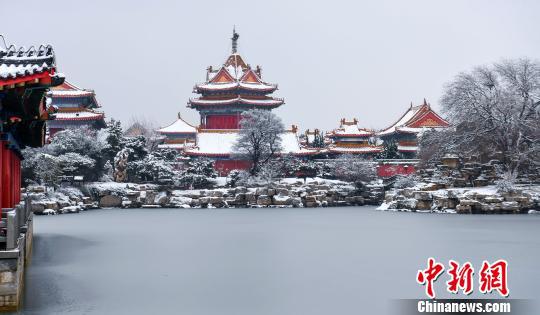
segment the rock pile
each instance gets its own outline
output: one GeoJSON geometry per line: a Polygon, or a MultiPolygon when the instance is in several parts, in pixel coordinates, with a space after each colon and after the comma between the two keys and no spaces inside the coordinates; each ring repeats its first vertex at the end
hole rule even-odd
{"type": "Polygon", "coordinates": [[[363,189],[359,189],[346,183],[336,183],[332,184],[316,182],[304,184],[300,181],[292,184],[271,184],[267,186],[254,188],[241,187],[204,190],[184,190],[158,191],[148,190],[126,194],[123,199],[122,207],[162,207],[185,208],[235,208],[258,207],[322,207],[363,205],[368,204],[379,205],[384,196],[383,186],[367,186],[363,189]]]}
{"type": "Polygon", "coordinates": [[[144,185],[109,183],[105,184],[101,183],[91,184],[80,190],[71,188],[68,194],[63,189],[53,194],[46,192],[44,187],[40,186],[30,188],[26,194],[32,198],[35,214],[52,214],[74,212],[96,207],[105,208],[116,207],[121,208],[227,208],[266,207],[321,207],[344,206],[379,205],[384,197],[384,189],[382,185],[367,185],[360,188],[346,182],[322,180],[305,183],[299,180],[280,183],[273,183],[263,187],[241,187],[198,190],[174,190],[169,187],[150,184],[144,185]]]}
{"type": "Polygon", "coordinates": [[[530,192],[520,189],[509,192],[497,192],[495,187],[487,187],[483,189],[452,189],[432,190],[438,185],[427,185],[423,187],[397,189],[387,192],[385,197],[385,201],[379,209],[384,210],[427,211],[466,213],[524,213],[532,209],[540,209],[540,193],[530,192]]]}
{"type": "Polygon", "coordinates": [[[90,197],[84,196],[80,190],[73,188],[67,188],[61,189],[55,192],[47,192],[47,188],[44,186],[31,186],[22,191],[22,200],[28,199],[32,201],[31,206],[32,211],[36,214],[51,214],[74,213],[84,210],[97,208],[98,204],[91,199],[90,197]]]}
{"type": "Polygon", "coordinates": [[[430,182],[437,186],[437,189],[456,187],[481,187],[495,184],[495,182],[501,179],[497,173],[497,168],[500,163],[498,160],[493,160],[488,163],[481,164],[477,162],[471,161],[464,162],[458,157],[454,155],[447,155],[441,159],[441,163],[436,165],[434,168],[420,169],[417,174],[423,182],[430,182]]]}

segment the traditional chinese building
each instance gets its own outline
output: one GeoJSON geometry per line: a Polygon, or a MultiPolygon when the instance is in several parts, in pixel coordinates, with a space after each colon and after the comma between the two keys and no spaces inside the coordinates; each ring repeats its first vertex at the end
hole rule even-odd
{"type": "Polygon", "coordinates": [[[54,52],[50,45],[42,45],[37,48],[33,46],[28,50],[11,45],[5,49],[0,47],[0,133],[1,137],[0,158],[1,177],[0,184],[0,200],[1,208],[12,208],[20,202],[21,172],[21,151],[25,146],[38,147],[44,145],[45,135],[45,122],[51,113],[47,112],[44,96],[48,88],[62,84],[64,80],[63,76],[56,73],[54,52]]]}
{"type": "MultiPolygon", "coordinates": [[[[200,96],[189,100],[188,107],[198,110],[200,117],[200,123],[196,134],[195,145],[182,146],[186,155],[194,157],[205,157],[214,159],[216,168],[224,175],[233,169],[244,169],[249,166],[248,161],[234,159],[233,146],[238,137],[241,115],[244,111],[254,109],[272,110],[284,104],[284,99],[271,96],[277,89],[278,85],[265,82],[262,78],[262,70],[259,66],[252,68],[237,51],[238,34],[233,31],[232,44],[232,53],[220,67],[207,67],[206,82],[195,85],[194,90],[200,96]]],[[[188,136],[184,131],[192,131],[188,123],[182,120],[162,129],[159,132],[168,136],[163,145],[171,147],[176,142],[190,144],[188,136]]],[[[297,134],[297,128],[294,126],[282,135],[282,154],[292,154],[298,156],[312,155],[317,151],[302,148],[299,142],[297,134]]]]}
{"type": "Polygon", "coordinates": [[[98,110],[101,107],[98,102],[94,90],[82,89],[66,81],[62,84],[51,89],[47,94],[47,99],[48,105],[57,108],[54,120],[47,122],[47,125],[50,138],[57,132],[69,128],[75,128],[85,126],[98,129],[106,127],[104,113],[98,110]]]}
{"type": "Polygon", "coordinates": [[[376,144],[375,132],[358,126],[358,121],[356,118],[348,122],[346,119],[341,119],[340,123],[340,127],[327,134],[327,137],[333,141],[328,147],[328,153],[331,155],[337,155],[346,154],[361,155],[367,158],[371,157],[380,152],[382,148],[376,144]]]}
{"type": "Polygon", "coordinates": [[[418,150],[418,136],[424,131],[432,129],[437,129],[446,128],[450,126],[448,122],[438,115],[424,99],[423,104],[416,106],[411,105],[409,109],[404,113],[398,121],[391,126],[377,133],[378,136],[384,141],[392,141],[397,144],[397,148],[404,158],[415,158],[418,150]]]}
{"type": "Polygon", "coordinates": [[[157,131],[163,138],[163,142],[157,147],[161,148],[174,149],[181,151],[183,151],[185,148],[194,146],[195,144],[197,132],[197,128],[193,126],[184,120],[179,113],[178,115],[178,119],[170,125],[159,129],[157,131]]]}

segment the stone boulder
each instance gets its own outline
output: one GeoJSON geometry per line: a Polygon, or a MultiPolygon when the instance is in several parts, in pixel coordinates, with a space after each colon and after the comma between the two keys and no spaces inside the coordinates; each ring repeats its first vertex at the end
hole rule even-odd
{"type": "Polygon", "coordinates": [[[102,207],[106,208],[107,207],[118,207],[122,206],[122,199],[120,196],[112,195],[108,195],[101,197],[99,201],[99,206],[102,207]]]}
{"type": "Polygon", "coordinates": [[[257,204],[261,206],[267,206],[272,204],[272,198],[270,196],[266,195],[259,195],[257,199],[257,204]]]}
{"type": "Polygon", "coordinates": [[[278,205],[285,206],[292,205],[293,198],[289,196],[285,195],[274,195],[272,199],[273,199],[273,203],[274,205],[278,205]]]}

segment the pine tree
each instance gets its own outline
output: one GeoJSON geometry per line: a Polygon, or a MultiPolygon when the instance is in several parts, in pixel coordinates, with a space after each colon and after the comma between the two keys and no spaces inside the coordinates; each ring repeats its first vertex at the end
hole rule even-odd
{"type": "Polygon", "coordinates": [[[323,148],[325,145],[324,141],[324,137],[322,134],[322,132],[316,129],[315,131],[313,143],[311,145],[312,147],[319,148],[323,148]]]}
{"type": "Polygon", "coordinates": [[[112,162],[117,153],[122,150],[124,140],[122,127],[121,122],[113,119],[108,123],[108,134],[106,138],[106,141],[108,145],[104,150],[104,154],[107,160],[112,162]]]}
{"type": "Polygon", "coordinates": [[[385,141],[383,144],[383,150],[377,156],[377,158],[382,159],[398,159],[402,157],[398,151],[397,145],[395,141],[389,140],[391,141],[385,141]]]}

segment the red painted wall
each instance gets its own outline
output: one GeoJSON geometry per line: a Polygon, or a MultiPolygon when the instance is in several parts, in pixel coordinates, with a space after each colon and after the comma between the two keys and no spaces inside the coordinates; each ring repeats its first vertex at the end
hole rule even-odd
{"type": "Polygon", "coordinates": [[[415,173],[416,170],[414,165],[400,164],[380,164],[377,168],[377,175],[380,177],[390,177],[396,175],[407,175],[415,173]]]}
{"type": "Polygon", "coordinates": [[[208,115],[210,116],[206,116],[206,128],[209,129],[237,129],[239,128],[239,124],[240,116],[238,115],[208,115]]]}
{"type": "Polygon", "coordinates": [[[249,169],[250,165],[250,161],[234,160],[216,160],[214,164],[214,167],[218,172],[220,176],[226,176],[233,170],[245,170],[249,169]]]}

